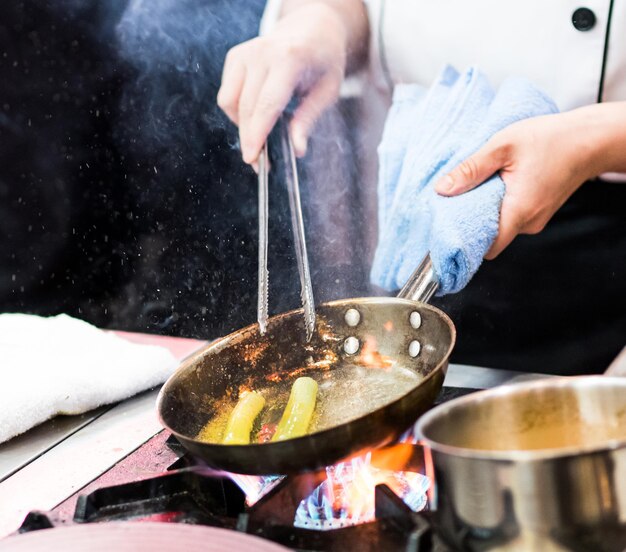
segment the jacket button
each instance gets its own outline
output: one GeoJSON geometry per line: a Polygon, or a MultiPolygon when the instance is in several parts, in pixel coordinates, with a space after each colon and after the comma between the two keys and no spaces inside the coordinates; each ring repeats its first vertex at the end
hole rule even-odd
{"type": "Polygon", "coordinates": [[[588,8],[582,7],[577,9],[573,12],[572,19],[573,26],[578,30],[582,32],[591,30],[595,25],[596,21],[596,17],[593,11],[588,8]]]}

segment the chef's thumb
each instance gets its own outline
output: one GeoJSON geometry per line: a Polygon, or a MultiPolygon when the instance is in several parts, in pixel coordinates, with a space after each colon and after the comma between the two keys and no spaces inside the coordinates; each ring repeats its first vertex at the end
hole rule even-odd
{"type": "Polygon", "coordinates": [[[435,191],[440,194],[446,196],[452,196],[461,194],[474,188],[484,182],[506,165],[507,158],[506,151],[502,148],[496,147],[488,142],[484,147],[466,159],[450,172],[441,178],[435,185],[435,191]]]}
{"type": "Polygon", "coordinates": [[[291,124],[291,134],[296,155],[303,157],[306,153],[308,142],[308,138],[315,124],[324,111],[337,99],[339,92],[339,84],[335,79],[330,76],[325,76],[304,96],[294,114],[291,124]]]}

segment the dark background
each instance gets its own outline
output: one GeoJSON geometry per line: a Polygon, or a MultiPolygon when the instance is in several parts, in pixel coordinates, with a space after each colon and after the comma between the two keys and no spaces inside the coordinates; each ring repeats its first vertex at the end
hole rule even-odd
{"type": "MultiPolygon", "coordinates": [[[[104,327],[208,337],[253,322],[256,302],[256,194],[254,173],[240,162],[236,131],[214,107],[224,55],[231,46],[256,34],[263,1],[204,2],[216,16],[208,24],[220,25],[220,14],[245,10],[248,18],[207,46],[202,75],[195,80],[183,77],[175,64],[191,57],[190,51],[163,57],[158,67],[147,67],[145,49],[158,39],[146,25],[133,36],[133,29],[120,29],[128,2],[66,1],[3,2],[0,8],[0,192],[0,310],[48,314],[67,312],[104,327]]],[[[153,2],[155,19],[176,8],[171,2],[153,2]]],[[[271,254],[284,255],[286,245],[279,232],[273,241],[271,254]]]]}

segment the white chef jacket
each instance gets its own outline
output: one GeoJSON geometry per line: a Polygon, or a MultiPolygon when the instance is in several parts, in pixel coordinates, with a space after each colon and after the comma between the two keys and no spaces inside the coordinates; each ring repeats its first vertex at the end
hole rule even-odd
{"type": "MultiPolygon", "coordinates": [[[[383,94],[390,94],[394,85],[400,83],[415,83],[428,86],[446,63],[462,70],[472,65],[478,66],[496,88],[506,76],[524,76],[545,91],[562,111],[602,101],[626,100],[626,0],[365,0],[370,18],[371,38],[368,79],[383,94]]],[[[269,0],[262,24],[262,32],[271,26],[280,9],[281,0],[269,0]]],[[[618,179],[626,179],[626,175],[619,175],[618,179]]]]}
{"type": "Polygon", "coordinates": [[[541,88],[554,100],[561,112],[602,100],[607,101],[626,100],[626,0],[395,0],[367,0],[372,30],[371,67],[376,84],[385,88],[400,82],[411,82],[427,86],[434,80],[443,65],[448,63],[461,70],[471,65],[477,65],[495,87],[507,76],[524,76],[541,88]]]}

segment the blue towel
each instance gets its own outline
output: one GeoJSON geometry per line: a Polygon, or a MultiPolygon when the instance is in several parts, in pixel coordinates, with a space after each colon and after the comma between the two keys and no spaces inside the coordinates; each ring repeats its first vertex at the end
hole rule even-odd
{"type": "Polygon", "coordinates": [[[485,76],[473,67],[461,74],[447,65],[428,91],[416,85],[398,85],[394,92],[394,100],[386,122],[382,140],[378,150],[380,162],[378,192],[379,239],[371,274],[372,283],[391,291],[401,288],[424,256],[430,253],[435,271],[439,278],[438,296],[460,291],[474,275],[497,234],[500,208],[505,189],[503,181],[497,174],[470,192],[454,197],[439,196],[433,189],[437,180],[479,149],[494,134],[518,120],[558,112],[554,102],[524,78],[508,78],[495,93],[485,76]]]}

